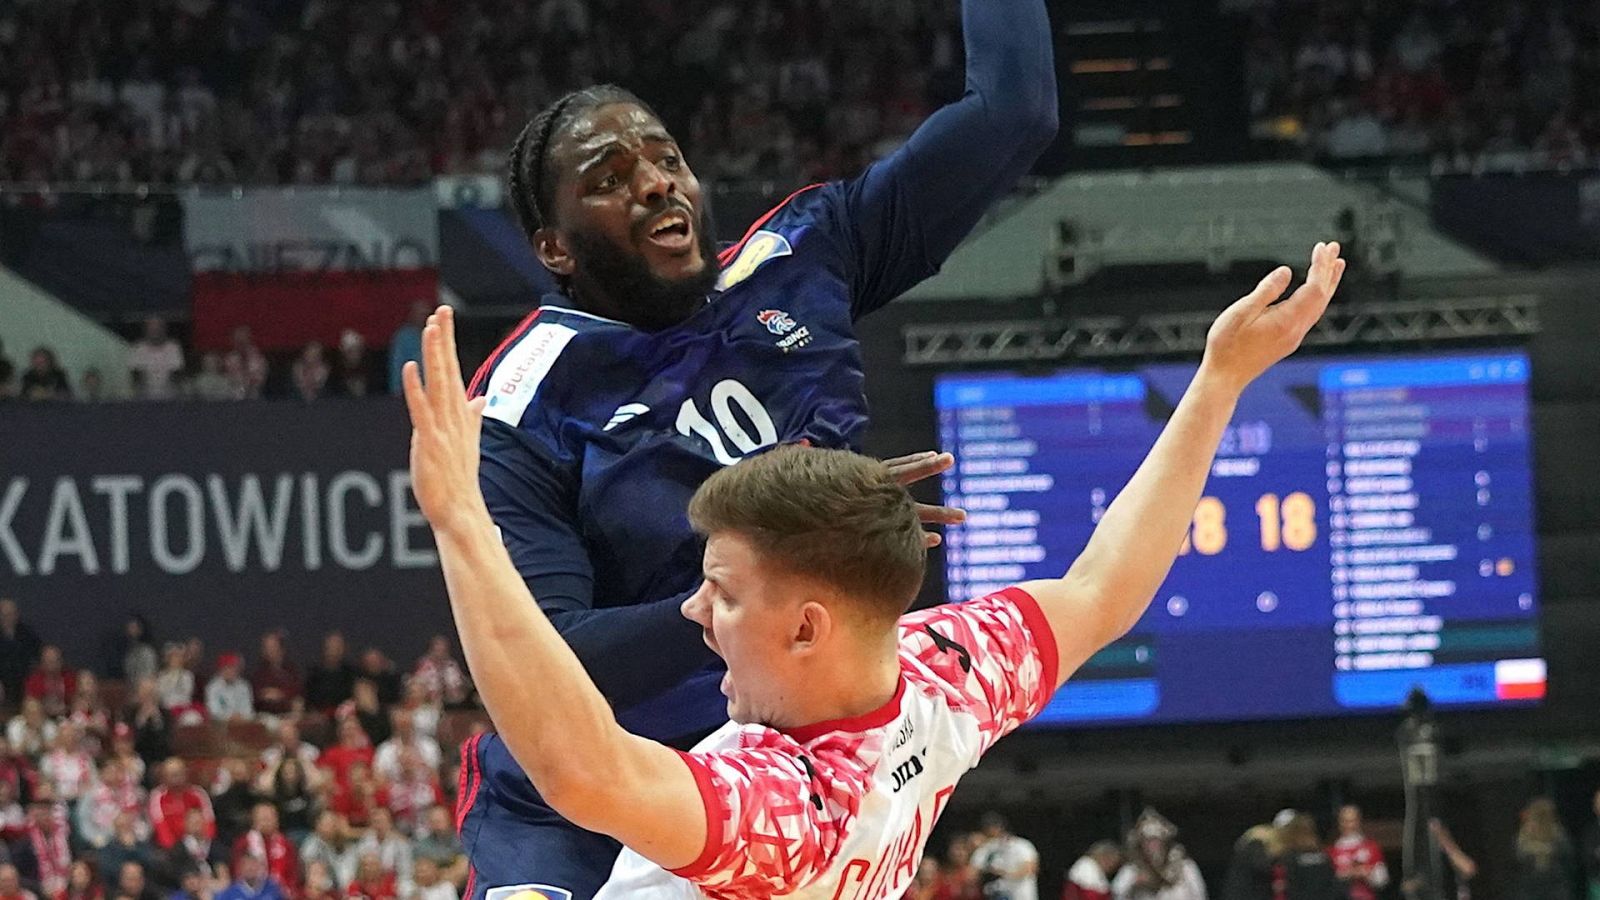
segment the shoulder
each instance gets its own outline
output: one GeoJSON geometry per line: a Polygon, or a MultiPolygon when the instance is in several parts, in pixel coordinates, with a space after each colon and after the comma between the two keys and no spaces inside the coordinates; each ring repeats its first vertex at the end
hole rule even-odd
{"type": "Polygon", "coordinates": [[[585,340],[586,336],[627,329],[627,325],[577,311],[555,306],[542,306],[527,316],[490,354],[474,376],[468,389],[469,396],[487,396],[486,417],[517,426],[530,405],[549,393],[549,387],[564,380],[574,357],[582,353],[591,342],[585,340]]]}
{"type": "Polygon", "coordinates": [[[838,233],[844,221],[847,186],[840,181],[811,184],[794,191],[753,222],[737,242],[723,249],[717,257],[722,271],[717,286],[719,290],[727,290],[743,281],[768,262],[799,253],[803,243],[808,251],[819,245],[818,238],[825,243],[829,235],[838,233]]]}
{"type": "Polygon", "coordinates": [[[1011,587],[989,595],[960,603],[945,604],[907,614],[899,622],[902,656],[908,653],[925,662],[932,655],[953,650],[968,653],[979,651],[1018,660],[1035,648],[1048,677],[1053,677],[1055,667],[1053,634],[1036,600],[1021,588],[1011,587]]]}

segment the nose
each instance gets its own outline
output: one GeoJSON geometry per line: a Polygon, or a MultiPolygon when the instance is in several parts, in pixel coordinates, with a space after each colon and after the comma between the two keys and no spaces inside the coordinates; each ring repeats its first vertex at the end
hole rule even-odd
{"type": "Polygon", "coordinates": [[[698,624],[705,628],[709,628],[707,593],[707,585],[703,583],[696,591],[683,601],[680,607],[680,612],[685,618],[698,624]]]}
{"type": "Polygon", "coordinates": [[[669,173],[649,160],[641,158],[636,164],[633,182],[637,200],[644,206],[652,207],[676,192],[676,186],[669,173]]]}

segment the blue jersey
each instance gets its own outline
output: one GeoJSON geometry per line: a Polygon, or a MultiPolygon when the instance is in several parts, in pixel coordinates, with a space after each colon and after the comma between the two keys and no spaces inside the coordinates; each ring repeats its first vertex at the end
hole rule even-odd
{"type": "Polygon", "coordinates": [[[684,738],[726,720],[713,656],[677,606],[700,582],[701,541],[690,530],[684,511],[695,489],[717,469],[778,444],[805,440],[816,446],[859,449],[868,415],[855,321],[933,273],[995,200],[1011,188],[1055,134],[1056,100],[1048,23],[1040,0],[964,2],[969,91],[963,99],[934,113],[901,149],[853,180],[816,185],[796,192],[720,255],[721,277],[706,305],[681,324],[653,334],[572,308],[565,297],[549,296],[484,363],[470,391],[488,397],[482,445],[481,487],[513,560],[534,594],[631,730],[663,741],[684,738]]]}

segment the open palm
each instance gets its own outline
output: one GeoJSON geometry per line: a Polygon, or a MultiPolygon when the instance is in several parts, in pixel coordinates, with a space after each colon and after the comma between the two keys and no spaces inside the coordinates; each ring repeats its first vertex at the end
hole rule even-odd
{"type": "Polygon", "coordinates": [[[1317,243],[1313,251],[1305,283],[1285,300],[1276,303],[1290,284],[1293,272],[1285,265],[1267,275],[1251,293],[1237,301],[1218,316],[1209,331],[1203,365],[1240,390],[1270,367],[1298,349],[1305,336],[1325,311],[1340,282],[1346,263],[1340,256],[1339,243],[1317,243]]]}

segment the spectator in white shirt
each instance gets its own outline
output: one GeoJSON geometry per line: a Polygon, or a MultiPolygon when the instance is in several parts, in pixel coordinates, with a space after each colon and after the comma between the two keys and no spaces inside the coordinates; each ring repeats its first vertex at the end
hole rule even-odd
{"type": "Polygon", "coordinates": [[[385,807],[372,809],[369,828],[366,835],[356,844],[355,855],[359,859],[369,854],[377,856],[381,862],[383,869],[395,874],[397,894],[403,897],[408,895],[412,886],[414,860],[412,842],[395,830],[392,814],[385,807]]]}
{"type": "Polygon", "coordinates": [[[418,858],[414,865],[414,890],[409,900],[458,900],[459,896],[453,884],[441,877],[437,864],[432,859],[418,858]]]}
{"type": "Polygon", "coordinates": [[[1174,825],[1155,811],[1147,808],[1138,819],[1127,840],[1127,863],[1113,881],[1112,890],[1115,900],[1207,900],[1207,891],[1198,867],[1176,840],[1178,832],[1174,825]]]}
{"type": "Polygon", "coordinates": [[[166,323],[161,318],[151,317],[145,322],[143,338],[132,346],[127,358],[135,397],[159,400],[170,399],[176,395],[176,376],[184,370],[185,363],[182,349],[178,343],[168,335],[166,323]]]}
{"type": "Polygon", "coordinates": [[[1008,900],[1038,900],[1037,878],[1039,857],[1036,847],[1026,839],[1010,833],[1006,820],[996,813],[987,813],[982,820],[983,841],[972,856],[972,864],[988,882],[986,889],[986,897],[1008,900]]]}
{"type": "Polygon", "coordinates": [[[386,781],[393,782],[399,781],[403,771],[402,754],[408,748],[416,752],[428,768],[436,770],[440,764],[441,752],[437,742],[432,738],[417,733],[411,713],[404,709],[394,709],[390,715],[392,736],[376,748],[373,763],[373,772],[386,781]]]}
{"type": "MultiPolygon", "coordinates": [[[[274,773],[285,757],[291,755],[299,760],[309,781],[316,782],[319,778],[320,769],[316,766],[321,753],[314,745],[301,739],[299,727],[296,721],[291,719],[285,719],[280,721],[276,729],[276,743],[264,749],[261,754],[261,761],[264,777],[274,773]]],[[[270,776],[263,783],[270,784],[270,776]]]]}
{"type": "Polygon", "coordinates": [[[242,661],[237,653],[227,652],[219,656],[217,665],[218,671],[206,687],[206,704],[208,713],[212,720],[220,722],[252,719],[254,715],[251,685],[241,677],[242,661]]]}

